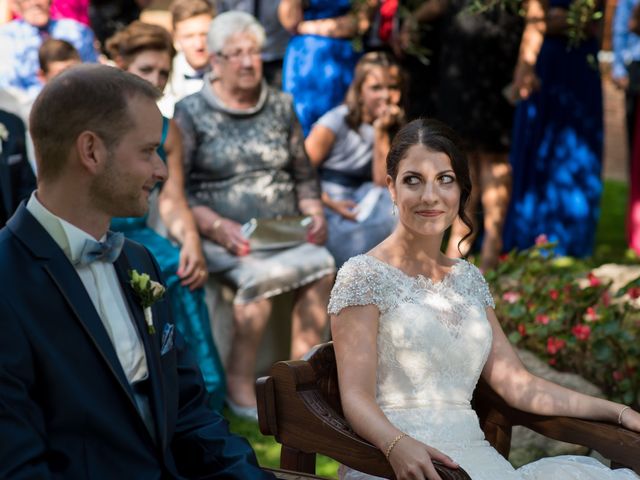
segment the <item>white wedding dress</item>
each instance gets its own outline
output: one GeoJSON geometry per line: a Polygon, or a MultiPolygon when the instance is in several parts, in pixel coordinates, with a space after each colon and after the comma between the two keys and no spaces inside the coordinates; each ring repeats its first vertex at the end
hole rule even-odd
{"type": "MultiPolygon", "coordinates": [[[[376,396],[378,405],[393,424],[409,435],[444,452],[461,465],[474,480],[582,480],[595,479],[636,480],[640,478],[628,469],[611,470],[590,457],[568,456],[541,459],[516,470],[486,441],[475,412],[470,405],[471,397],[489,353],[492,339],[492,332],[484,309],[494,304],[486,283],[478,269],[467,261],[459,260],[441,282],[435,283],[423,276],[409,277],[400,270],[368,255],[360,255],[349,260],[339,271],[329,305],[329,313],[338,314],[344,307],[358,305],[376,305],[380,312],[377,343],[378,355],[376,396]]],[[[347,480],[369,480],[378,478],[341,466],[339,478],[347,480]]]]}

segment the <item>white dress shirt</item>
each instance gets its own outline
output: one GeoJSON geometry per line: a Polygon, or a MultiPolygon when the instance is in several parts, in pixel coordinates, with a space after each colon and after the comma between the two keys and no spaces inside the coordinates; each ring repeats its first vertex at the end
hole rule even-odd
{"type": "Polygon", "coordinates": [[[196,78],[198,73],[187,61],[183,53],[179,52],[174,58],[170,80],[165,88],[163,97],[158,102],[158,106],[163,116],[169,118],[173,117],[175,104],[186,96],[199,92],[202,88],[204,83],[204,78],[196,78]]]}
{"type": "MultiPolygon", "coordinates": [[[[127,303],[113,263],[97,261],[82,266],[77,264],[86,240],[95,240],[92,236],[50,212],[39,202],[34,191],[25,207],[44,228],[63,251],[76,270],[108,334],[127,379],[131,384],[148,379],[148,372],[145,351],[127,303]]],[[[149,407],[148,399],[136,394],[136,401],[145,422],[153,435],[153,422],[149,407]]],[[[105,236],[100,241],[106,240],[105,236]]]]}

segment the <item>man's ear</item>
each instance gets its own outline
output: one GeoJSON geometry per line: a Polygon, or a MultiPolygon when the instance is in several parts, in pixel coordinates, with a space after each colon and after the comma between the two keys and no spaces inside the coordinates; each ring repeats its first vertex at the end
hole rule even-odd
{"type": "Polygon", "coordinates": [[[41,69],[38,69],[37,73],[37,77],[39,81],[42,85],[45,85],[47,82],[46,76],[45,72],[41,69]]]}
{"type": "Polygon", "coordinates": [[[98,173],[103,167],[108,153],[105,145],[103,141],[95,132],[86,130],[80,133],[75,142],[78,159],[83,168],[93,174],[98,173]]]}

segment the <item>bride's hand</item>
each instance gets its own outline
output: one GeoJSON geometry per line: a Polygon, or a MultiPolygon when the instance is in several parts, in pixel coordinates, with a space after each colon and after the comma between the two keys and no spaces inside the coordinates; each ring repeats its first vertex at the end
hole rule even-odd
{"type": "Polygon", "coordinates": [[[438,450],[408,436],[405,436],[399,440],[390,453],[388,459],[398,480],[441,480],[432,462],[434,460],[438,461],[450,468],[458,468],[458,464],[449,457],[438,450]]]}
{"type": "Polygon", "coordinates": [[[625,428],[636,432],[640,432],[640,413],[637,412],[629,408],[623,412],[621,419],[621,425],[625,428]]]}

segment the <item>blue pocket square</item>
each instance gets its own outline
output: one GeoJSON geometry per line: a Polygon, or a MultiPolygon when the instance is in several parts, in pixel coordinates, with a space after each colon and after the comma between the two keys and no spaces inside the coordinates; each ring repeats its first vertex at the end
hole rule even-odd
{"type": "Polygon", "coordinates": [[[164,355],[172,349],[174,345],[174,332],[175,328],[173,324],[167,323],[164,327],[162,335],[161,350],[160,354],[164,355]]]}

